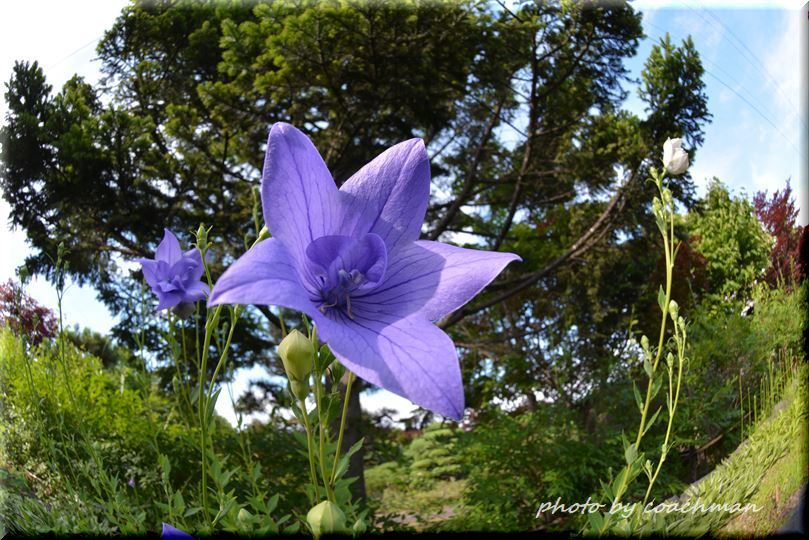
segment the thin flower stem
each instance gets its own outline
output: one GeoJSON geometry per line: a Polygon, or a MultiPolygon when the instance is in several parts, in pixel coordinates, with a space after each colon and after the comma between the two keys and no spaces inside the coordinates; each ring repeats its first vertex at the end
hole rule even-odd
{"type": "Polygon", "coordinates": [[[212,397],[214,384],[221,369],[226,362],[227,358],[227,355],[241,310],[241,306],[237,305],[233,309],[230,327],[228,333],[228,335],[213,375],[209,387],[207,395],[206,402],[210,401],[212,397]]]}
{"type": "Polygon", "coordinates": [[[211,337],[214,329],[218,324],[222,307],[221,305],[216,307],[215,311],[207,319],[206,323],[199,377],[198,409],[200,424],[200,432],[201,470],[202,474],[201,479],[203,510],[206,520],[211,523],[210,515],[208,511],[207,482],[207,462],[206,449],[208,436],[206,415],[207,409],[207,404],[204,398],[207,366],[207,361],[209,353],[211,337]]]}
{"type": "MultiPolygon", "coordinates": [[[[668,219],[668,231],[661,231],[664,244],[664,251],[666,266],[666,276],[665,299],[664,303],[661,307],[662,312],[660,331],[656,355],[651,367],[644,404],[641,413],[641,418],[634,446],[638,450],[645,431],[647,418],[652,399],[652,391],[658,366],[662,355],[667,319],[669,315],[668,310],[671,299],[671,294],[673,271],[673,259],[676,252],[672,249],[674,240],[674,204],[672,200],[670,210],[667,206],[663,207],[664,214],[668,219]]],[[[616,491],[613,501],[613,505],[620,501],[628,486],[632,464],[628,464],[624,467],[622,480],[616,491]]],[[[661,203],[664,199],[663,195],[662,176],[654,173],[656,184],[660,193],[661,203]]],[[[598,534],[603,534],[608,528],[612,514],[608,513],[598,534]]]]}
{"type": "Polygon", "coordinates": [[[318,485],[314,453],[314,439],[311,427],[305,402],[305,399],[300,399],[300,405],[307,437],[308,456],[309,460],[311,481],[315,492],[315,500],[318,500],[318,485]]]}
{"type": "Polygon", "coordinates": [[[316,372],[315,378],[316,405],[318,414],[319,450],[321,474],[326,491],[327,497],[329,501],[336,503],[336,499],[330,483],[326,468],[326,427],[323,415],[323,406],[322,401],[323,389],[321,377],[322,373],[316,372]]]}
{"type": "Polygon", "coordinates": [[[684,360],[684,355],[685,339],[683,335],[681,342],[676,321],[672,324],[675,332],[675,339],[678,345],[678,369],[676,391],[673,391],[672,374],[670,369],[669,376],[670,391],[669,400],[669,405],[670,413],[664,442],[662,446],[662,452],[655,471],[651,478],[644,497],[643,506],[645,507],[651,492],[653,486],[658,476],[664,462],[667,456],[668,447],[675,413],[678,403],[680,393],[684,360]]]}
{"type": "Polygon", "coordinates": [[[287,331],[283,315],[283,309],[279,307],[279,320],[281,328],[282,339],[287,336],[287,331]]]}
{"type": "Polygon", "coordinates": [[[336,481],[338,461],[339,461],[341,451],[349,401],[351,394],[352,385],[355,377],[354,373],[348,370],[348,379],[346,385],[346,391],[343,406],[340,425],[339,432],[331,474],[330,483],[333,487],[336,481]]]}

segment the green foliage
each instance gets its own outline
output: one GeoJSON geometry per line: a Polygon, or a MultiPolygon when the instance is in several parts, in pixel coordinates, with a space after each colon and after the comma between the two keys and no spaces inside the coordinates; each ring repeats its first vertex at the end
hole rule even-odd
{"type": "Polygon", "coordinates": [[[548,527],[556,516],[544,515],[539,523],[535,517],[539,504],[544,501],[554,501],[559,497],[567,501],[583,501],[597,489],[599,478],[608,467],[618,462],[620,449],[613,444],[605,445],[602,440],[593,441],[588,434],[579,428],[570,412],[562,407],[548,405],[533,413],[525,413],[517,417],[501,414],[486,424],[478,426],[461,438],[461,451],[464,463],[469,470],[463,499],[464,511],[455,519],[451,527],[461,530],[499,530],[512,531],[536,528],[540,523],[548,527]]]}
{"type": "Polygon", "coordinates": [[[126,367],[135,368],[138,361],[129,349],[116,343],[111,337],[103,335],[87,328],[79,329],[77,325],[75,328],[67,330],[67,337],[75,347],[87,354],[96,358],[100,359],[104,368],[119,367],[121,368],[126,367]]]}
{"type": "Polygon", "coordinates": [[[696,246],[697,250],[705,256],[708,261],[707,269],[710,286],[719,301],[732,297],[739,299],[746,298],[754,280],[761,278],[768,265],[772,239],[757,219],[752,205],[745,199],[732,196],[724,185],[716,177],[710,185],[706,196],[698,211],[689,216],[689,227],[692,233],[699,237],[696,246]]]}
{"type": "MultiPolygon", "coordinates": [[[[61,534],[80,532],[91,534],[138,533],[159,529],[160,522],[170,520],[177,526],[193,531],[202,531],[199,494],[199,427],[181,412],[176,400],[163,393],[153,377],[126,366],[114,365],[105,370],[100,360],[65,342],[63,357],[58,342],[47,342],[27,352],[22,341],[5,328],[0,333],[0,464],[2,474],[4,527],[13,532],[55,532],[61,534]]],[[[222,529],[263,534],[289,527],[289,518],[274,519],[306,499],[295,475],[306,463],[291,449],[295,444],[292,432],[255,426],[238,433],[220,418],[215,416],[212,426],[217,453],[209,456],[211,497],[222,529]],[[268,493],[282,491],[285,498],[269,497],[268,493]],[[254,459],[254,448],[261,448],[260,459],[254,459]]]]}
{"type": "Polygon", "coordinates": [[[462,474],[462,466],[455,442],[456,436],[453,430],[440,424],[430,424],[419,437],[414,439],[405,451],[405,456],[410,460],[409,471],[411,485],[429,485],[433,480],[456,478],[462,474]]]}

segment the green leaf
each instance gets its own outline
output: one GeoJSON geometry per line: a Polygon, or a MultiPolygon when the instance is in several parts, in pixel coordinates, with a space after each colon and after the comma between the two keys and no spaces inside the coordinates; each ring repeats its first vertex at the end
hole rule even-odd
{"type": "Polygon", "coordinates": [[[600,531],[603,526],[604,520],[603,515],[599,512],[595,512],[591,513],[587,513],[587,517],[591,532],[592,531],[600,531]]]}
{"type": "Polygon", "coordinates": [[[627,446],[624,451],[624,454],[627,465],[634,463],[638,456],[636,447],[635,447],[634,443],[627,446]]]}
{"type": "Polygon", "coordinates": [[[640,412],[642,413],[643,405],[643,404],[640,393],[636,385],[633,380],[633,393],[635,398],[636,404],[640,412]]]}
{"type": "Polygon", "coordinates": [[[659,414],[662,409],[660,406],[657,410],[649,420],[643,433],[645,435],[651,428],[654,424],[659,414]]]}
{"type": "Polygon", "coordinates": [[[659,307],[662,312],[667,314],[666,303],[665,299],[666,295],[662,286],[660,284],[658,294],[658,299],[657,297],[659,307]]]}

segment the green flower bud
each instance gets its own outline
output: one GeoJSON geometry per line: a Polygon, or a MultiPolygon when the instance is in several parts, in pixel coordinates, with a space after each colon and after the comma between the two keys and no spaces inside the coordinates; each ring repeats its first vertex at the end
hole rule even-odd
{"type": "Polygon", "coordinates": [[[237,516],[237,520],[240,522],[245,524],[250,522],[253,516],[252,515],[249,511],[244,508],[241,508],[238,513],[237,516]]]}
{"type": "Polygon", "coordinates": [[[310,340],[297,330],[292,330],[282,341],[278,347],[278,353],[281,358],[288,378],[290,382],[307,383],[313,368],[315,350],[310,340]]]}
{"type": "Polygon", "coordinates": [[[675,300],[671,300],[669,306],[669,311],[672,316],[672,317],[676,318],[678,314],[678,311],[679,307],[676,301],[675,300]]]}
{"type": "Polygon", "coordinates": [[[653,214],[657,216],[662,214],[662,204],[661,200],[657,197],[655,197],[652,204],[653,210],[653,214]]]}
{"type": "Polygon", "coordinates": [[[644,334],[641,338],[641,345],[644,350],[648,350],[649,348],[649,341],[647,336],[645,335],[644,334]]]}
{"type": "Polygon", "coordinates": [[[670,207],[672,203],[672,195],[671,191],[667,188],[662,189],[662,198],[664,203],[666,207],[670,207]]]}
{"type": "Polygon", "coordinates": [[[311,509],[308,513],[306,519],[316,539],[323,534],[336,533],[345,531],[345,527],[346,519],[345,515],[339,507],[330,501],[323,501],[311,509]]]}
{"type": "Polygon", "coordinates": [[[210,245],[208,241],[208,235],[212,227],[206,229],[201,222],[195,234],[196,240],[196,244],[199,250],[204,253],[210,245]]]}

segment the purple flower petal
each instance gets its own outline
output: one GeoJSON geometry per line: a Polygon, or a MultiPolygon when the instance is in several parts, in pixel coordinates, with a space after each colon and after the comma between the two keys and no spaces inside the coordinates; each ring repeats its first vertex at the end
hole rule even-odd
{"type": "Polygon", "coordinates": [[[177,305],[182,302],[183,298],[182,292],[165,292],[155,291],[159,299],[159,303],[156,309],[158,311],[165,309],[171,308],[177,305]]]}
{"type": "Polygon", "coordinates": [[[165,540],[192,540],[195,538],[189,534],[166,523],[162,523],[162,528],[161,537],[165,540]]]}
{"type": "Polygon", "coordinates": [[[390,148],[368,163],[342,185],[340,192],[343,205],[343,234],[357,237],[369,232],[377,234],[386,242],[389,252],[401,243],[418,239],[428,203],[430,190],[430,172],[429,161],[422,139],[411,139],[390,148]]]}
{"type": "MultiPolygon", "coordinates": [[[[193,248],[183,253],[183,258],[195,261],[194,262],[194,270],[190,278],[194,281],[199,281],[202,277],[204,273],[204,267],[201,254],[197,248],[193,248]]],[[[208,255],[212,254],[208,251],[208,255]]]]}
{"type": "Polygon", "coordinates": [[[265,221],[272,236],[280,240],[296,260],[303,261],[305,250],[310,242],[320,237],[339,233],[339,204],[337,188],[327,167],[308,137],[289,124],[275,123],[270,131],[262,178],[262,202],[265,221]]]}
{"type": "Polygon", "coordinates": [[[208,305],[229,304],[245,304],[278,305],[310,313],[318,311],[309,299],[309,294],[302,286],[296,269],[286,248],[278,239],[270,238],[261,242],[242,255],[217,281],[209,298],[208,305]]]}
{"type": "Polygon", "coordinates": [[[158,261],[144,258],[141,258],[136,261],[142,266],[143,275],[146,281],[149,286],[154,289],[158,287],[159,277],[157,273],[159,264],[158,261]]]}
{"type": "Polygon", "coordinates": [[[162,260],[168,263],[170,266],[177,262],[182,256],[182,251],[178,240],[174,234],[167,228],[164,231],[164,236],[157,248],[155,255],[155,260],[162,260]]]}
{"type": "Polygon", "coordinates": [[[433,324],[418,315],[399,319],[389,315],[373,314],[371,319],[360,312],[354,312],[354,319],[334,320],[319,314],[315,318],[320,335],[340,361],[358,376],[367,381],[408,399],[420,406],[459,421],[464,411],[464,399],[460,368],[456,350],[449,336],[433,324]]]}
{"type": "Polygon", "coordinates": [[[416,312],[433,321],[440,319],[467,303],[484,288],[512,261],[521,260],[516,254],[467,249],[432,241],[418,241],[404,246],[391,255],[386,278],[380,286],[359,298],[353,299],[353,305],[367,313],[374,312],[385,312],[402,316],[416,312]]]}

